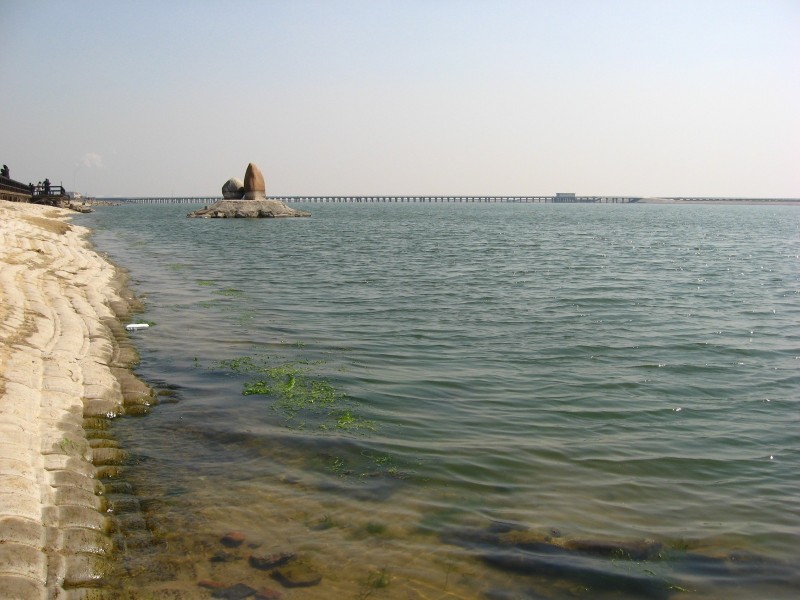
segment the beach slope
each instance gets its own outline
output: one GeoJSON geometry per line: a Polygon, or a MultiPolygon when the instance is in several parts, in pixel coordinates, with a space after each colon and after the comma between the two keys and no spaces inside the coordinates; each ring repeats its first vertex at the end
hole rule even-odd
{"type": "Polygon", "coordinates": [[[125,384],[132,376],[126,368],[134,358],[119,319],[127,313],[128,302],[122,297],[118,270],[91,249],[86,239],[87,229],[68,223],[69,210],[0,201],[0,588],[5,598],[83,598],[87,589],[96,586],[111,565],[112,544],[98,471],[109,457],[109,448],[98,448],[86,438],[85,419],[108,418],[122,412],[126,393],[147,395],[146,387],[125,384]]]}

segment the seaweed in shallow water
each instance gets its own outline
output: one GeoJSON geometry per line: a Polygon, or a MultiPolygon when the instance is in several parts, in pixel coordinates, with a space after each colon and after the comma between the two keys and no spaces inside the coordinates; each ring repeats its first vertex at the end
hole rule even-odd
{"type": "Polygon", "coordinates": [[[339,391],[328,381],[312,373],[312,367],[320,363],[299,362],[270,365],[267,361],[260,364],[250,356],[221,362],[220,366],[238,374],[255,374],[254,378],[244,384],[242,394],[246,396],[256,395],[270,397],[272,401],[272,408],[284,416],[288,425],[304,427],[306,421],[316,421],[319,430],[324,431],[336,430],[350,432],[375,431],[374,423],[358,414],[353,402],[344,393],[339,391]]]}

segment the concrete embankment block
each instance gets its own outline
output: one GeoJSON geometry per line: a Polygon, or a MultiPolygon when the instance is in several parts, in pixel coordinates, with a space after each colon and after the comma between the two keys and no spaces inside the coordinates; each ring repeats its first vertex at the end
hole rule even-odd
{"type": "Polygon", "coordinates": [[[3,594],[5,598],[23,600],[47,600],[48,596],[47,590],[42,583],[17,575],[7,575],[3,574],[2,577],[3,594]]]}
{"type": "Polygon", "coordinates": [[[15,475],[27,478],[32,481],[36,481],[36,475],[34,470],[29,461],[25,461],[11,458],[0,458],[0,481],[4,475],[15,475]]]}
{"type": "Polygon", "coordinates": [[[77,473],[72,471],[62,470],[50,472],[50,481],[51,485],[58,488],[67,487],[74,487],[93,494],[100,494],[103,490],[102,484],[95,478],[82,473],[77,473]]]}
{"type": "Polygon", "coordinates": [[[48,531],[49,537],[47,541],[48,546],[54,548],[60,548],[62,552],[70,554],[74,553],[87,554],[110,557],[113,553],[114,545],[111,539],[103,533],[95,530],[80,528],[69,528],[60,530],[52,529],[48,531]]]}
{"type": "Polygon", "coordinates": [[[49,527],[64,528],[83,528],[90,529],[102,532],[108,532],[110,529],[110,524],[108,518],[92,507],[66,505],[68,506],[48,506],[43,508],[43,520],[45,525],[49,527]]]}
{"type": "Polygon", "coordinates": [[[0,476],[0,488],[3,494],[14,494],[38,499],[40,495],[40,488],[39,484],[36,480],[21,474],[6,474],[0,476]]]}
{"type": "Polygon", "coordinates": [[[26,518],[9,516],[0,517],[0,531],[2,531],[2,537],[0,537],[0,544],[13,543],[23,544],[36,548],[43,548],[45,541],[45,529],[38,519],[34,520],[26,518]]]}
{"type": "Polygon", "coordinates": [[[3,508],[4,515],[15,517],[19,517],[38,521],[41,517],[40,496],[38,492],[34,495],[28,495],[0,490],[0,504],[3,508]]]}
{"type": "Polygon", "coordinates": [[[43,586],[47,580],[47,560],[45,555],[40,549],[24,544],[10,542],[0,544],[0,575],[13,575],[22,576],[43,586]]]}
{"type": "Polygon", "coordinates": [[[43,456],[44,460],[44,468],[48,471],[58,471],[62,470],[75,472],[90,477],[94,477],[95,473],[94,467],[90,463],[83,459],[70,456],[63,454],[49,454],[43,456]]]}
{"type": "Polygon", "coordinates": [[[103,513],[105,506],[105,499],[96,495],[91,491],[72,486],[62,486],[54,489],[53,496],[53,504],[56,506],[77,506],[90,508],[103,513]]]}
{"type": "Polygon", "coordinates": [[[0,442],[0,459],[5,459],[12,460],[31,465],[32,463],[32,452],[34,451],[31,447],[31,442],[25,434],[18,434],[18,437],[23,439],[16,441],[4,440],[4,442],[0,442]]]}

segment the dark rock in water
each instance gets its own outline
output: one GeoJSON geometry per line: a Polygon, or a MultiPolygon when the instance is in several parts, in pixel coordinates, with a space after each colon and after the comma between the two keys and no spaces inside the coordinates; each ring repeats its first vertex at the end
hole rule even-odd
{"type": "Polygon", "coordinates": [[[255,595],[255,600],[280,600],[283,596],[282,592],[278,590],[271,588],[263,588],[255,595]]]}
{"type": "Polygon", "coordinates": [[[515,531],[528,531],[529,527],[523,524],[511,522],[492,520],[488,528],[489,533],[500,534],[515,531]]]}
{"type": "Polygon", "coordinates": [[[271,218],[294,217],[308,217],[310,213],[293,209],[282,202],[275,200],[269,200],[265,198],[260,200],[221,200],[211,205],[188,214],[187,217],[200,218],[271,218]]]}
{"type": "Polygon", "coordinates": [[[220,589],[226,587],[224,583],[214,580],[204,579],[198,581],[198,586],[208,589],[220,589]]]}
{"type": "MultiPolygon", "coordinates": [[[[699,579],[724,583],[750,579],[785,587],[787,581],[797,581],[796,565],[778,562],[770,558],[745,552],[717,556],[677,549],[649,540],[580,540],[560,538],[560,532],[549,531],[550,535],[528,530],[513,523],[492,522],[486,528],[456,527],[447,529],[441,533],[441,541],[466,548],[492,567],[533,577],[532,581],[545,580],[575,584],[590,591],[654,599],[667,599],[672,592],[685,589],[679,582],[699,579]],[[662,572],[669,568],[668,577],[655,575],[654,568],[662,572]]],[[[527,598],[528,591],[494,589],[486,594],[486,598],[527,598]]]]}
{"type": "Polygon", "coordinates": [[[675,573],[682,574],[687,574],[693,576],[700,576],[706,579],[714,579],[721,580],[726,579],[731,576],[731,569],[732,565],[724,558],[693,552],[677,552],[669,555],[669,561],[675,573]]]}
{"type": "Polygon", "coordinates": [[[485,600],[546,600],[545,596],[538,594],[534,590],[522,591],[516,591],[491,588],[484,593],[485,600]]]}
{"type": "Polygon", "coordinates": [[[659,543],[646,541],[631,541],[627,542],[617,541],[574,540],[563,543],[565,548],[594,556],[634,560],[647,560],[657,557],[663,546],[659,543]]]}
{"type": "Polygon", "coordinates": [[[251,555],[249,558],[249,564],[254,568],[261,570],[269,570],[286,564],[297,556],[293,553],[275,553],[277,554],[265,555],[251,555]]]}
{"type": "Polygon", "coordinates": [[[486,529],[465,527],[446,530],[441,536],[443,541],[473,550],[488,564],[496,568],[530,576],[577,583],[589,589],[631,593],[644,597],[656,599],[669,597],[669,586],[667,582],[628,570],[619,571],[614,568],[613,560],[645,560],[649,558],[660,558],[661,544],[646,541],[614,542],[586,540],[555,540],[551,537],[524,528],[516,524],[494,522],[486,529]]]}
{"type": "Polygon", "coordinates": [[[235,584],[236,585],[214,591],[211,596],[214,598],[219,598],[225,600],[241,600],[255,595],[258,591],[242,583],[235,584]]]}
{"type": "Polygon", "coordinates": [[[494,567],[530,576],[543,577],[577,582],[591,590],[633,593],[642,597],[657,600],[665,600],[669,597],[670,587],[667,582],[631,571],[624,572],[611,570],[605,560],[580,555],[562,550],[561,553],[542,554],[511,550],[500,550],[485,553],[482,557],[485,562],[494,567]]]}
{"type": "Polygon", "coordinates": [[[309,587],[317,585],[322,581],[322,575],[310,565],[303,561],[294,561],[284,566],[280,567],[272,572],[271,576],[284,586],[288,588],[309,587]]]}
{"type": "Polygon", "coordinates": [[[221,544],[229,548],[233,548],[241,546],[244,542],[246,538],[245,534],[240,531],[230,531],[223,536],[220,540],[221,544]]]}
{"type": "Polygon", "coordinates": [[[442,542],[468,548],[489,546],[487,547],[499,546],[501,542],[498,534],[486,530],[473,527],[450,527],[441,532],[440,537],[442,542]]]}
{"type": "Polygon", "coordinates": [[[212,556],[209,560],[215,563],[227,562],[231,562],[237,560],[241,560],[242,557],[234,553],[222,551],[219,551],[212,556]]]}

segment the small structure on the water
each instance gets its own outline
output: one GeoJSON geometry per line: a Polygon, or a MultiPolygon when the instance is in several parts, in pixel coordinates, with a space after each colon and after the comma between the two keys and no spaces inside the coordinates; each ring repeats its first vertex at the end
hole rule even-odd
{"type": "Polygon", "coordinates": [[[223,200],[186,215],[190,217],[211,218],[260,218],[299,217],[310,216],[310,213],[293,209],[280,201],[267,199],[264,177],[259,168],[254,163],[249,163],[243,181],[237,178],[230,178],[222,187],[223,200]]]}
{"type": "Polygon", "coordinates": [[[575,193],[557,193],[552,202],[559,203],[572,203],[576,202],[577,198],[575,193]]]}

